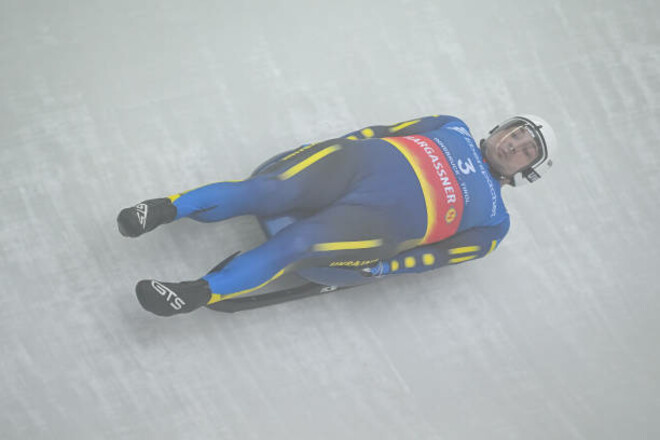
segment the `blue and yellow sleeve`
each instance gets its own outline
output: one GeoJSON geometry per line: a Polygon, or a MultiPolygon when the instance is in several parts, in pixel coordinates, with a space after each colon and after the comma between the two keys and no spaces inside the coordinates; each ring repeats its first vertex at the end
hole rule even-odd
{"type": "Polygon", "coordinates": [[[303,148],[307,148],[317,145],[321,146],[330,145],[343,139],[352,140],[362,140],[372,138],[382,138],[389,137],[406,136],[428,132],[437,129],[450,122],[461,120],[453,116],[445,115],[432,115],[398,123],[391,125],[375,125],[366,127],[349,133],[339,138],[328,139],[323,141],[306,143],[290,151],[295,151],[303,148]]]}
{"type": "Polygon", "coordinates": [[[391,125],[377,125],[371,126],[346,134],[343,138],[354,140],[359,140],[371,138],[379,138],[399,136],[406,136],[428,132],[437,129],[449,122],[460,120],[458,118],[446,115],[432,115],[391,125]]]}
{"type": "Polygon", "coordinates": [[[509,229],[509,222],[508,217],[505,221],[495,226],[473,228],[455,235],[440,242],[418,247],[401,253],[390,259],[381,261],[377,266],[363,270],[369,274],[376,276],[410,273],[419,273],[449,265],[453,265],[485,257],[491,253],[497,248],[509,229]]]}

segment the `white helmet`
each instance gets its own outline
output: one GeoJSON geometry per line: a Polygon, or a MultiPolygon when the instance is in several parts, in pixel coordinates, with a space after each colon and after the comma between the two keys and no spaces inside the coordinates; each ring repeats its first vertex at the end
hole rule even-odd
{"type": "MultiPolygon", "coordinates": [[[[550,154],[556,154],[557,143],[554,131],[550,125],[544,120],[538,116],[526,114],[527,115],[519,115],[508,119],[496,126],[489,132],[489,136],[496,132],[524,126],[538,145],[540,153],[538,157],[527,167],[515,173],[512,177],[512,186],[519,186],[536,181],[554,164],[550,158],[550,154]]],[[[482,154],[485,159],[485,139],[482,139],[480,143],[482,154]]],[[[493,171],[491,166],[491,173],[495,174],[493,171]]],[[[504,177],[502,176],[496,175],[496,177],[504,177]]]]}

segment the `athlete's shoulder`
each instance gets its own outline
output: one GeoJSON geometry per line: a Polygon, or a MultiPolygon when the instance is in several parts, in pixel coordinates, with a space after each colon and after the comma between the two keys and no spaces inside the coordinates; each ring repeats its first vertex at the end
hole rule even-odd
{"type": "Polygon", "coordinates": [[[500,240],[505,236],[506,236],[509,231],[510,227],[510,217],[508,213],[505,208],[502,217],[502,219],[494,228],[496,235],[498,235],[500,240]]]}
{"type": "Polygon", "coordinates": [[[454,125],[466,125],[464,121],[458,117],[453,115],[436,114],[421,118],[424,119],[434,119],[439,122],[440,122],[444,125],[451,123],[454,125]]]}
{"type": "Polygon", "coordinates": [[[455,130],[460,132],[468,136],[472,136],[471,135],[470,129],[467,123],[463,119],[456,116],[444,115],[433,115],[444,120],[443,126],[446,128],[455,130]]]}
{"type": "Polygon", "coordinates": [[[505,209],[495,217],[497,218],[492,218],[488,221],[474,228],[468,229],[468,231],[474,231],[477,235],[481,235],[486,241],[495,240],[500,241],[508,234],[510,227],[510,218],[505,209]]]}

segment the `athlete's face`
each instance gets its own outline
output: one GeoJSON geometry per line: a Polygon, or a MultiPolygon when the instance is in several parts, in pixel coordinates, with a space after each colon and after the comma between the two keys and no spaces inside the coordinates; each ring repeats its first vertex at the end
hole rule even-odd
{"type": "Polygon", "coordinates": [[[497,172],[506,177],[510,177],[529,166],[538,158],[540,152],[538,146],[527,127],[523,126],[518,126],[510,129],[497,131],[487,138],[485,142],[486,147],[485,150],[486,159],[491,167],[493,167],[497,172]]]}

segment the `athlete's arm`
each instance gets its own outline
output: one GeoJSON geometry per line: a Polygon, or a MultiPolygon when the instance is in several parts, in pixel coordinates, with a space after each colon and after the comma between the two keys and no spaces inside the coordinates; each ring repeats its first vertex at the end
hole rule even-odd
{"type": "Polygon", "coordinates": [[[421,246],[399,254],[393,258],[381,261],[378,265],[363,270],[364,276],[373,276],[390,275],[406,273],[418,273],[436,269],[444,266],[458,264],[484,257],[495,250],[508,231],[509,227],[508,216],[505,221],[495,226],[473,228],[455,235],[437,243],[421,246]]]}
{"type": "Polygon", "coordinates": [[[407,136],[431,131],[437,129],[449,122],[460,120],[458,118],[446,115],[434,115],[420,118],[391,125],[376,125],[367,127],[347,134],[343,137],[354,140],[372,138],[380,138],[398,136],[407,136]]]}
{"type": "Polygon", "coordinates": [[[450,122],[455,121],[461,121],[458,118],[446,115],[432,115],[391,125],[377,125],[366,127],[356,131],[351,132],[341,137],[329,139],[318,142],[304,144],[291,152],[299,149],[321,144],[329,146],[333,144],[338,143],[345,139],[354,140],[359,140],[373,138],[379,138],[401,136],[407,136],[431,131],[437,129],[450,122]]]}

